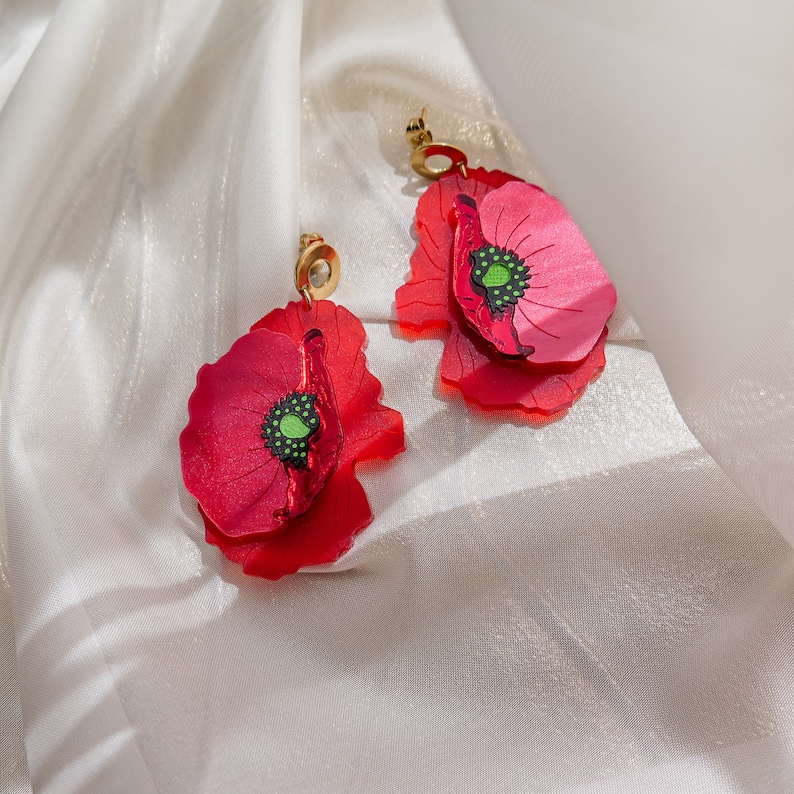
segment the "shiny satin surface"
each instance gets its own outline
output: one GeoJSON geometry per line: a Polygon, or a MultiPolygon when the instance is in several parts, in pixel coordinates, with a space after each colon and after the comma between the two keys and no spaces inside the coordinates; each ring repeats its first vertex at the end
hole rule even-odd
{"type": "MultiPolygon", "coordinates": [[[[550,159],[547,179],[515,138],[440,3],[275,0],[121,3],[95,0],[10,4],[1,23],[0,236],[0,469],[8,577],[0,604],[3,777],[24,792],[21,734],[35,792],[614,792],[786,792],[794,786],[791,669],[794,554],[776,528],[705,451],[680,418],[651,350],[622,301],[611,321],[606,370],[560,422],[530,424],[493,420],[436,391],[441,339],[405,340],[395,327],[394,292],[408,274],[414,208],[425,184],[410,170],[404,123],[427,105],[433,133],[462,146],[472,164],[512,172],[549,190],[565,181],[550,159]],[[359,467],[376,519],[341,561],[272,583],[247,577],[204,542],[201,519],[181,480],[178,442],[198,367],[217,358],[260,316],[293,298],[291,282],[299,232],[320,231],[342,256],[343,277],[333,298],[363,319],[369,338],[368,363],[384,387],[384,402],[404,413],[408,450],[392,462],[359,467]]],[[[572,194],[564,197],[609,273],[622,258],[598,233],[604,218],[572,194]]],[[[640,310],[658,296],[651,281],[641,302],[627,289],[640,310]]],[[[786,406],[769,394],[761,417],[786,406]]]]}
{"type": "Polygon", "coordinates": [[[791,142],[794,137],[794,52],[789,44],[794,33],[794,7],[776,0],[689,3],[675,1],[660,8],[619,0],[595,4],[578,0],[499,0],[486,8],[475,0],[461,0],[450,5],[476,58],[501,98],[507,112],[573,212],[603,257],[619,290],[634,309],[685,420],[715,459],[764,510],[790,543],[794,543],[794,326],[791,297],[794,293],[794,195],[790,187],[794,171],[791,142]]]}

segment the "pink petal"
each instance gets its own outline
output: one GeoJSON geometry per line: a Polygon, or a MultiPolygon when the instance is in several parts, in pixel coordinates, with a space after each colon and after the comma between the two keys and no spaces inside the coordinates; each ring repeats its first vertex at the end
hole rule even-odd
{"type": "Polygon", "coordinates": [[[285,507],[288,478],[283,465],[265,446],[261,434],[261,424],[272,405],[297,387],[301,376],[300,357],[295,344],[286,336],[262,329],[247,334],[236,341],[228,352],[214,364],[206,364],[198,373],[196,388],[189,402],[190,421],[180,437],[184,481],[208,518],[222,534],[231,539],[264,537],[281,528],[281,522],[273,514],[285,507]]]}
{"type": "Polygon", "coordinates": [[[521,182],[510,182],[486,195],[478,208],[484,237],[489,241],[514,252],[525,261],[531,275],[529,287],[514,309],[513,322],[519,344],[536,349],[527,359],[530,364],[545,366],[552,364],[572,364],[582,361],[594,347],[616,303],[616,293],[608,277],[582,234],[561,203],[536,186],[521,182]]]}

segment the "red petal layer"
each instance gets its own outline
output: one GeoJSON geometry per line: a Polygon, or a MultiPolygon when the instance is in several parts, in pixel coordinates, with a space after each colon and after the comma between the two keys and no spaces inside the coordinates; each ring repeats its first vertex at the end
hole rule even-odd
{"type": "MultiPolygon", "coordinates": [[[[218,527],[210,511],[202,510],[208,542],[218,546],[229,559],[242,564],[246,573],[276,579],[306,566],[332,562],[350,548],[356,535],[372,521],[372,514],[365,492],[355,476],[354,463],[373,458],[388,459],[405,449],[401,414],[380,404],[381,384],[367,369],[364,352],[366,337],[360,321],[347,310],[328,301],[316,301],[309,311],[302,302],[291,303],[284,309],[275,310],[258,322],[244,339],[264,334],[281,340],[293,347],[319,330],[325,343],[324,368],[329,378],[341,427],[342,442],[337,467],[306,510],[283,521],[280,532],[233,539],[218,527]]],[[[294,383],[288,391],[294,389],[299,379],[299,369],[294,383]]]]}
{"type": "MultiPolygon", "coordinates": [[[[505,410],[517,408],[531,414],[551,415],[569,407],[596,374],[603,369],[606,333],[603,322],[590,341],[580,342],[566,350],[556,350],[533,365],[534,353],[527,359],[503,358],[469,326],[452,291],[452,265],[455,225],[451,215],[455,198],[461,194],[474,198],[478,206],[487,206],[488,221],[482,224],[483,237],[508,248],[531,261],[542,255],[532,245],[534,231],[525,228],[525,216],[507,217],[504,227],[499,217],[496,191],[515,192],[524,200],[524,194],[543,195],[557,206],[561,205],[539,189],[505,172],[470,169],[468,180],[455,173],[446,175],[429,187],[418,203],[416,221],[419,243],[411,259],[412,278],[395,293],[400,328],[420,332],[445,326],[451,330],[442,359],[440,376],[443,382],[460,389],[466,399],[485,408],[505,410]],[[564,361],[549,365],[547,358],[560,358],[564,361]]],[[[535,346],[525,332],[535,315],[527,311],[529,320],[522,312],[520,345],[526,347],[535,346]]],[[[603,291],[605,305],[615,298],[610,284],[603,291]]],[[[529,290],[533,311],[546,310],[529,290]]],[[[536,284],[539,292],[547,292],[550,285],[539,278],[536,284]]],[[[556,304],[560,309],[577,308],[570,302],[556,304]]],[[[567,229],[563,235],[569,243],[573,235],[567,229]]],[[[535,332],[543,337],[547,318],[543,315],[544,329],[535,332]]],[[[512,197],[510,203],[520,206],[512,197]]],[[[499,338],[507,339],[506,331],[499,338]]]]}
{"type": "Polygon", "coordinates": [[[242,564],[245,573],[274,580],[307,566],[333,562],[350,549],[356,535],[371,522],[372,515],[365,492],[349,466],[336,471],[307,513],[289,522],[288,529],[261,542],[230,546],[205,517],[206,538],[208,542],[218,546],[229,559],[242,564]]]}
{"type": "Polygon", "coordinates": [[[507,359],[494,355],[483,340],[474,337],[474,333],[454,325],[442,356],[440,375],[443,382],[460,389],[465,399],[484,408],[505,410],[515,408],[548,416],[569,408],[594,377],[605,368],[604,348],[607,336],[606,328],[584,361],[571,371],[551,373],[538,372],[521,359],[507,359]]]}

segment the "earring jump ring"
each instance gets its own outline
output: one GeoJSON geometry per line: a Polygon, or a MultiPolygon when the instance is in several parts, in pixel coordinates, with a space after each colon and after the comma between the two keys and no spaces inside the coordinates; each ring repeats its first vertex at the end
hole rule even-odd
{"type": "Polygon", "coordinates": [[[333,293],[339,282],[341,267],[341,262],[338,254],[333,247],[326,244],[320,235],[304,235],[301,239],[302,244],[308,243],[298,258],[295,268],[295,285],[298,291],[304,298],[307,308],[311,309],[312,301],[325,299],[333,293]],[[324,272],[326,276],[321,283],[317,283],[312,277],[324,272]]]}
{"type": "Polygon", "coordinates": [[[417,147],[411,157],[411,166],[415,172],[426,179],[435,180],[457,168],[466,179],[468,160],[466,154],[459,148],[453,145],[441,142],[432,142],[417,147]],[[449,163],[439,167],[431,167],[427,162],[429,157],[440,156],[448,159],[449,163]]]}

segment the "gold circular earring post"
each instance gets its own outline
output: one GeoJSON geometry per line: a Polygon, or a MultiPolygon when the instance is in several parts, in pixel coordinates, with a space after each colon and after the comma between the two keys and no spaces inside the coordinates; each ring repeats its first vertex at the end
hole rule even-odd
{"type": "Polygon", "coordinates": [[[440,142],[423,145],[415,149],[411,157],[411,166],[416,173],[425,178],[435,180],[457,168],[461,171],[462,177],[467,178],[467,166],[468,162],[466,154],[456,146],[440,142]],[[433,166],[428,163],[430,157],[444,158],[449,161],[439,166],[433,166]]]}
{"type": "Polygon", "coordinates": [[[433,136],[425,121],[426,109],[423,107],[421,117],[410,119],[406,132],[406,140],[414,149],[411,159],[411,166],[416,173],[425,178],[435,180],[457,168],[464,178],[468,178],[467,169],[468,162],[466,154],[458,147],[444,142],[433,142],[433,136]],[[447,161],[440,165],[432,165],[427,161],[435,156],[447,161]]]}
{"type": "Polygon", "coordinates": [[[424,107],[420,117],[416,118],[411,118],[406,129],[406,139],[411,146],[415,149],[433,141],[432,134],[426,126],[425,117],[427,111],[424,107]]]}
{"type": "Polygon", "coordinates": [[[336,288],[340,279],[341,261],[335,249],[325,243],[321,235],[314,233],[301,235],[300,244],[301,253],[296,263],[295,270],[295,284],[297,289],[303,297],[308,310],[314,300],[321,300],[328,297],[336,288]]]}

